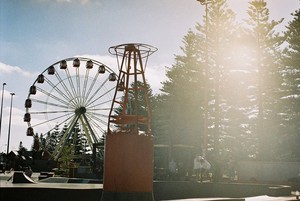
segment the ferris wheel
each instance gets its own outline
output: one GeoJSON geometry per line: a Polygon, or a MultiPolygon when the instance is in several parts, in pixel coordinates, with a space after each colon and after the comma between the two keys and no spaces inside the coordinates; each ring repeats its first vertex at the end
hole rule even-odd
{"type": "Polygon", "coordinates": [[[52,154],[53,159],[58,158],[64,146],[71,137],[75,127],[80,129],[86,138],[87,142],[90,147],[101,139],[106,132],[108,121],[108,117],[115,90],[117,77],[116,73],[107,66],[100,62],[91,59],[90,58],[68,58],[57,62],[48,67],[40,74],[39,74],[30,88],[25,104],[26,112],[24,116],[24,122],[28,123],[27,136],[32,136],[36,133],[46,134],[54,131],[55,129],[65,127],[61,139],[52,154]]]}

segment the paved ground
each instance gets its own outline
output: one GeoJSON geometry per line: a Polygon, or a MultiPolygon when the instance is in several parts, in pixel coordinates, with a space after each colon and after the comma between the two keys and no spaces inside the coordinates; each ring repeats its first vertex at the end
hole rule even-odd
{"type": "MultiPolygon", "coordinates": [[[[8,179],[12,177],[13,173],[14,172],[6,172],[5,174],[1,173],[0,176],[0,188],[2,187],[15,188],[34,188],[38,186],[40,188],[49,188],[70,189],[102,189],[104,185],[100,184],[88,184],[60,183],[63,181],[58,179],[59,183],[50,183],[42,182],[38,181],[38,176],[39,178],[40,173],[33,173],[32,177],[31,178],[38,183],[32,184],[13,184],[11,180],[8,179]]],[[[279,197],[272,197],[265,195],[261,196],[242,198],[201,198],[187,199],[167,200],[164,201],[243,201],[289,201],[296,200],[295,196],[279,197]]]]}
{"type": "Polygon", "coordinates": [[[241,200],[248,201],[291,201],[296,200],[295,197],[272,197],[264,195],[264,196],[249,197],[245,198],[203,198],[187,199],[169,200],[164,200],[167,201],[243,201],[241,200]]]}
{"type": "MultiPolygon", "coordinates": [[[[59,179],[58,177],[57,180],[58,182],[56,183],[52,181],[50,182],[42,182],[38,180],[40,173],[33,173],[31,177],[32,180],[36,182],[37,183],[17,183],[13,184],[11,179],[9,179],[13,176],[13,172],[9,172],[11,173],[0,174],[0,187],[15,188],[25,188],[23,187],[30,188],[36,188],[38,184],[39,189],[40,188],[47,188],[66,189],[103,189],[103,185],[101,184],[91,184],[83,183],[85,184],[79,183],[66,183],[63,178],[59,179]]],[[[51,179],[55,181],[55,178],[51,179]]]]}
{"type": "MultiPolygon", "coordinates": [[[[9,172],[7,171],[4,173],[0,173],[0,180],[3,181],[1,180],[6,180],[6,181],[10,178],[12,177],[14,172],[13,171],[9,172]]],[[[40,173],[33,173],[31,177],[34,181],[38,181],[38,176],[39,178],[40,173]]]]}

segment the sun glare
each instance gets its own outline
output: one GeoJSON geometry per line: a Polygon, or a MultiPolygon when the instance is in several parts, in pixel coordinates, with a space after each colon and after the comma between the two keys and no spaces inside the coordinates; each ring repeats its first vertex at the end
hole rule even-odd
{"type": "Polygon", "coordinates": [[[230,64],[229,68],[236,71],[249,71],[253,70],[251,65],[253,62],[255,58],[255,52],[254,52],[252,47],[241,42],[242,43],[237,43],[233,45],[231,50],[232,54],[229,58],[230,64]]]}

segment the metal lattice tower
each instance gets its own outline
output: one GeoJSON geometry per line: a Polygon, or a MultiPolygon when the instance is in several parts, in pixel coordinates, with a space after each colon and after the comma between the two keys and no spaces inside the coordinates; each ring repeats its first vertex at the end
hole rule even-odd
{"type": "Polygon", "coordinates": [[[108,134],[115,131],[124,131],[136,134],[144,134],[148,135],[152,133],[150,128],[151,120],[148,93],[148,89],[145,77],[145,71],[149,55],[153,54],[158,49],[149,45],[136,43],[132,43],[130,44],[123,44],[109,48],[109,52],[117,57],[119,72],[116,89],[111,108],[120,108],[116,110],[114,109],[110,110],[108,126],[108,134]]]}

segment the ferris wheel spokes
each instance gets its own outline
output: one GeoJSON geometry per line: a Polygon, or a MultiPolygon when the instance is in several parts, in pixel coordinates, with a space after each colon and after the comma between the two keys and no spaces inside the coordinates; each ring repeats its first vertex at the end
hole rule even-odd
{"type": "MultiPolygon", "coordinates": [[[[58,81],[57,87],[58,85],[62,85],[61,86],[65,93],[62,93],[67,97],[66,100],[75,100],[75,97],[69,89],[64,81],[58,73],[55,74],[55,75],[58,81]]],[[[75,102],[74,104],[76,104],[75,102]]]]}
{"type": "Polygon", "coordinates": [[[69,139],[73,129],[74,129],[75,126],[80,116],[79,115],[75,115],[71,121],[67,125],[67,129],[66,131],[62,131],[60,132],[64,132],[62,137],[59,143],[56,147],[53,153],[53,155],[52,153],[54,159],[57,160],[60,155],[62,151],[63,147],[65,147],[65,146],[68,141],[68,139],[69,139]]]}
{"type": "Polygon", "coordinates": [[[62,111],[64,110],[60,110],[56,111],[45,111],[35,112],[31,112],[31,114],[48,114],[63,113],[72,113],[73,111],[68,110],[62,111]]]}
{"type": "MultiPolygon", "coordinates": [[[[86,90],[88,82],[89,75],[90,69],[91,68],[86,68],[86,72],[84,78],[84,82],[83,86],[82,95],[80,96],[85,97],[86,97],[86,90]]],[[[82,100],[81,105],[83,105],[84,104],[84,100],[82,100]]],[[[98,76],[98,73],[97,74],[98,76]]]]}
{"type": "Polygon", "coordinates": [[[55,103],[48,102],[46,101],[42,101],[37,99],[31,98],[33,99],[29,99],[33,102],[39,103],[45,105],[49,105],[62,108],[68,109],[69,107],[68,106],[55,103]]]}
{"type": "Polygon", "coordinates": [[[72,99],[76,102],[77,106],[79,103],[78,99],[76,98],[78,98],[78,94],[76,92],[72,77],[69,71],[69,68],[67,68],[66,67],[65,72],[67,76],[67,79],[69,83],[70,87],[72,91],[73,97],[75,99],[72,99]]]}
{"type": "MultiPolygon", "coordinates": [[[[89,105],[89,103],[92,99],[93,101],[93,99],[103,87],[104,85],[108,83],[109,79],[110,78],[106,78],[100,86],[92,93],[92,90],[89,89],[87,96],[86,94],[86,99],[85,104],[88,105],[89,105]]],[[[90,85],[94,87],[95,83],[93,79],[93,83],[90,85]]]]}
{"type": "Polygon", "coordinates": [[[90,123],[89,122],[88,117],[87,119],[86,115],[82,115],[85,122],[86,123],[82,125],[86,125],[88,128],[90,132],[91,136],[93,139],[93,143],[98,143],[99,141],[94,130],[92,128],[90,123]]]}
{"type": "MultiPolygon", "coordinates": [[[[53,90],[57,92],[58,95],[64,98],[64,101],[68,101],[66,102],[71,103],[71,102],[69,101],[74,99],[74,97],[68,93],[64,93],[58,86],[60,83],[64,83],[60,81],[59,81],[57,85],[56,83],[56,85],[47,78],[45,78],[46,83],[50,85],[48,86],[51,86],[53,90]]],[[[74,105],[76,104],[74,103],[73,103],[74,105]]],[[[58,76],[57,78],[59,78],[58,76]]]]}
{"type": "MultiPolygon", "coordinates": [[[[72,114],[71,111],[70,113],[64,114],[60,116],[54,117],[56,118],[49,119],[45,121],[41,122],[31,126],[32,128],[37,126],[42,125],[47,123],[52,122],[55,120],[57,120],[65,117],[70,115],[71,114],[72,114]]],[[[68,118],[63,120],[63,122],[65,122],[70,119],[73,118],[71,117],[75,115],[73,115],[70,117],[68,118]]],[[[50,132],[52,130],[51,128],[50,132]]]]}
{"type": "Polygon", "coordinates": [[[64,105],[69,105],[69,102],[67,101],[65,101],[57,96],[53,95],[54,94],[50,93],[43,89],[39,87],[35,87],[37,88],[37,91],[39,91],[48,97],[50,97],[55,100],[63,104],[64,105]]]}
{"type": "Polygon", "coordinates": [[[114,86],[108,90],[99,96],[100,97],[95,98],[95,96],[100,90],[100,89],[96,91],[92,97],[93,99],[93,101],[91,101],[92,99],[90,99],[90,100],[86,102],[87,106],[89,106],[95,102],[99,100],[109,93],[113,92],[115,88],[114,86]]]}

